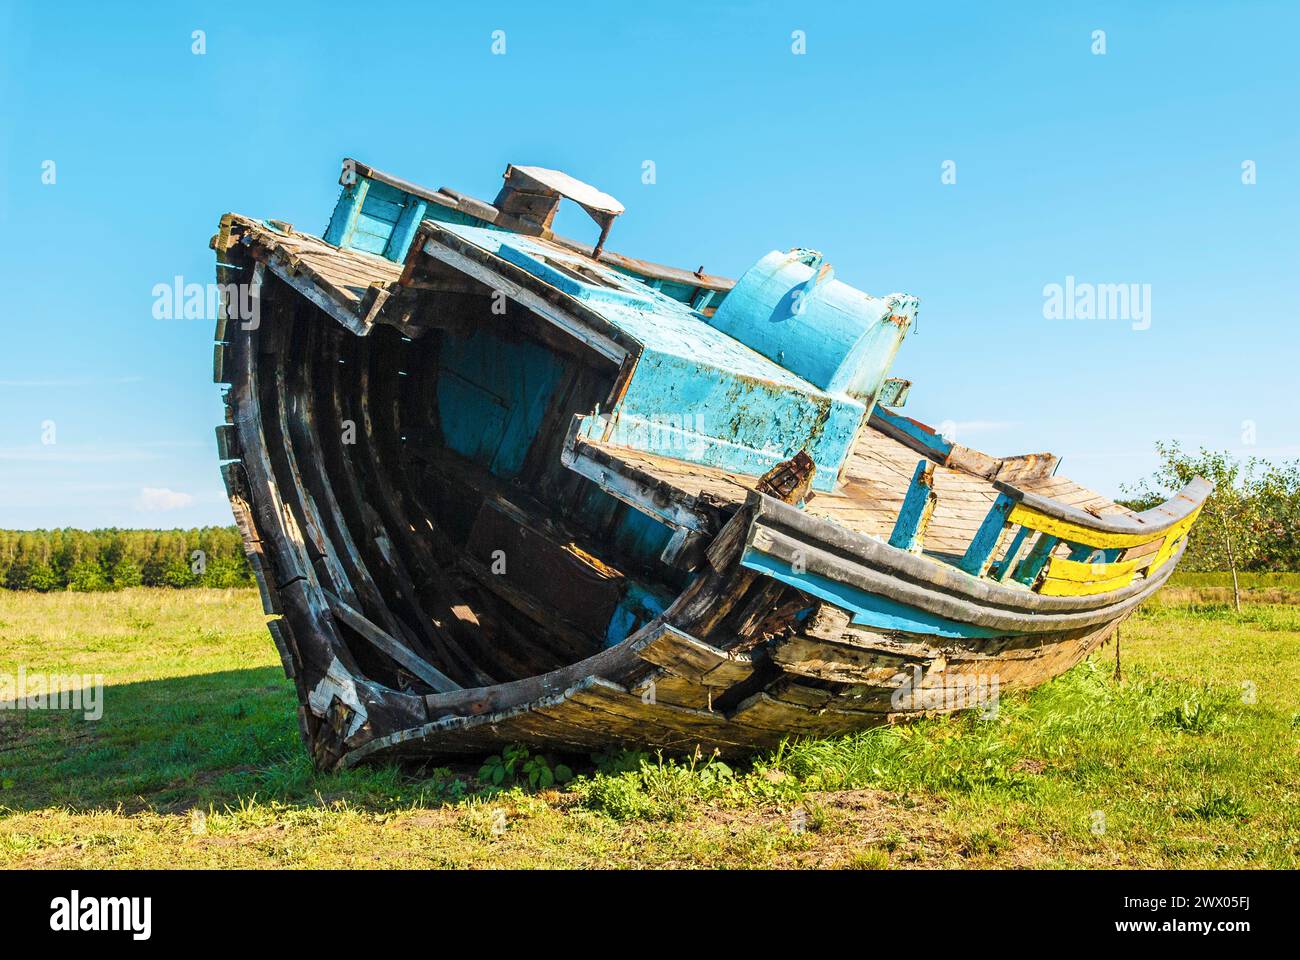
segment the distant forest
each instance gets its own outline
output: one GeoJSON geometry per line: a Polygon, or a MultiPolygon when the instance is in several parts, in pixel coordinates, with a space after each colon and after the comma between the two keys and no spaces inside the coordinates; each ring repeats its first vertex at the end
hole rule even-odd
{"type": "Polygon", "coordinates": [[[89,531],[66,529],[23,531],[0,530],[0,586],[12,590],[52,591],[56,590],[103,591],[137,586],[190,587],[237,587],[254,585],[236,526],[167,531],[107,529],[89,531]]]}

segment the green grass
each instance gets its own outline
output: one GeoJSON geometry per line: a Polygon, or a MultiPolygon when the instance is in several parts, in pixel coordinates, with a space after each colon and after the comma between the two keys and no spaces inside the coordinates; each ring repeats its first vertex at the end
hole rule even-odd
{"type": "MultiPolygon", "coordinates": [[[[1191,573],[1176,572],[1159,596],[1163,601],[1228,604],[1232,601],[1232,573],[1226,572],[1191,573]]],[[[1300,573],[1282,573],[1238,573],[1238,586],[1244,600],[1262,603],[1300,603],[1300,573]]]]}
{"type": "Polygon", "coordinates": [[[684,867],[818,866],[866,869],[919,866],[1100,867],[1297,867],[1300,856],[1300,576],[1255,581],[1240,617],[1219,597],[1217,575],[1183,575],[1121,629],[1122,682],[1115,681],[1113,646],[1056,681],[1027,694],[1004,696],[995,719],[948,718],[787,746],[741,766],[621,753],[590,760],[562,758],[578,776],[563,786],[535,791],[508,776],[500,789],[478,780],[480,763],[413,771],[388,766],[328,775],[313,771],[297,738],[293,689],[284,679],[254,591],[136,589],[117,594],[0,594],[0,672],[103,674],[106,685],[102,720],[55,712],[0,711],[0,866],[501,867],[684,867]]]}

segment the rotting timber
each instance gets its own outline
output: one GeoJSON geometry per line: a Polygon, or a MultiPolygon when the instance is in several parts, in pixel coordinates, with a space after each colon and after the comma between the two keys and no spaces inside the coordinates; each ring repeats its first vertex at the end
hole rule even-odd
{"type": "Polygon", "coordinates": [[[770,252],[736,281],[632,259],[603,249],[621,204],[560,172],[511,165],[493,204],[445,188],[432,191],[347,160],[340,199],[322,238],[281,223],[226,214],[214,239],[218,277],[258,307],[253,315],[221,320],[215,339],[215,381],[226,385],[227,422],[216,430],[223,475],[285,669],[297,687],[301,732],[318,766],[489,752],[513,741],[578,753],[620,744],[737,755],[794,736],[839,734],[911,715],[976,706],[991,692],[1033,685],[1061,673],[1103,642],[1173,571],[1210,484],[1198,479],[1161,507],[1137,514],[1058,475],[1050,453],[996,458],[959,445],[899,413],[910,384],[888,374],[918,307],[913,296],[870,297],[844,284],[816,251],[770,252]],[[601,229],[594,247],[555,236],[552,221],[563,200],[579,204],[601,229]]]}

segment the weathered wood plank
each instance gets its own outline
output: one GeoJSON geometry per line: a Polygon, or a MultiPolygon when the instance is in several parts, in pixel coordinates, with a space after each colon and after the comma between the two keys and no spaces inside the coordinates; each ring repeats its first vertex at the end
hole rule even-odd
{"type": "Polygon", "coordinates": [[[424,660],[337,597],[327,593],[333,614],[341,621],[436,690],[443,693],[462,688],[431,664],[424,660]]]}

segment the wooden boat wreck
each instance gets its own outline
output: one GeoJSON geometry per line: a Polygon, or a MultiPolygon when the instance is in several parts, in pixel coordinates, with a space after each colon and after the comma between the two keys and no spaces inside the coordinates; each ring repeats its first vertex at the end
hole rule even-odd
{"type": "Polygon", "coordinates": [[[769,252],[737,281],[638,261],[603,249],[620,203],[557,171],[510,165],[494,203],[416,185],[348,160],[337,205],[322,238],[280,222],[226,214],[214,239],[219,282],[255,312],[226,310],[216,332],[215,381],[226,385],[227,422],[217,429],[223,475],[285,669],[297,687],[301,732],[318,765],[492,752],[511,742],[580,753],[620,744],[736,755],[794,736],[839,734],[913,714],[978,706],[1001,691],[1053,678],[1088,654],[1171,575],[1210,485],[1199,478],[1162,506],[1137,514],[1060,476],[1052,454],[990,457],[898,413],[910,385],[889,372],[918,308],[914,296],[869,297],[840,281],[816,251],[769,252]],[[600,229],[594,246],[554,235],[555,210],[566,199],[587,211],[600,229]]]}

